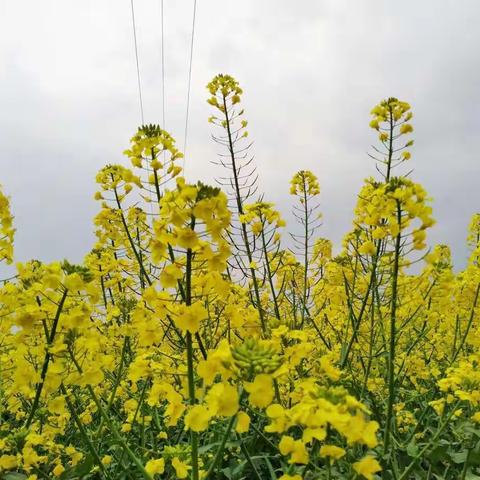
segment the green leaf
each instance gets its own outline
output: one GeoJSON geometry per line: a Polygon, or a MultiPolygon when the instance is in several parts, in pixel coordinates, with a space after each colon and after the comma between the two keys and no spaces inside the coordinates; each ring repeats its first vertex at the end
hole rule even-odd
{"type": "Polygon", "coordinates": [[[276,475],[272,465],[269,459],[265,457],[265,462],[269,471],[272,480],[276,480],[277,479],[277,475],[276,475]]]}
{"type": "Polygon", "coordinates": [[[458,452],[450,453],[450,456],[453,462],[457,464],[461,464],[465,463],[466,459],[467,459],[468,451],[461,451],[463,452],[458,452]]]}
{"type": "Polygon", "coordinates": [[[92,455],[90,454],[85,457],[85,458],[83,462],[77,465],[73,471],[75,476],[77,476],[81,478],[89,473],[92,469],[94,465],[94,461],[92,455]]]}
{"type": "Polygon", "coordinates": [[[414,440],[407,445],[406,451],[407,453],[410,457],[414,457],[418,455],[419,451],[418,445],[417,445],[414,440]]]}
{"type": "Polygon", "coordinates": [[[431,450],[427,456],[428,459],[434,464],[438,462],[439,461],[444,460],[447,455],[447,453],[449,446],[447,443],[442,442],[442,443],[436,446],[431,450]]]}
{"type": "Polygon", "coordinates": [[[469,457],[469,465],[474,466],[479,466],[480,464],[480,443],[479,441],[471,451],[469,457]]]}
{"type": "Polygon", "coordinates": [[[222,469],[222,472],[228,480],[238,480],[243,477],[242,476],[243,471],[246,465],[246,461],[243,461],[238,464],[233,466],[230,466],[222,469]]]}

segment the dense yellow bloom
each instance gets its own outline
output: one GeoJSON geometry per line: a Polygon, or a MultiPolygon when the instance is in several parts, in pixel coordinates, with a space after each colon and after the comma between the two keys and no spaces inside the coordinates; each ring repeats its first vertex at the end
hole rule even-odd
{"type": "MultiPolygon", "coordinates": [[[[296,173],[290,182],[291,187],[289,192],[293,195],[297,195],[301,196],[305,194],[314,196],[320,194],[320,188],[317,177],[310,171],[302,170],[296,173]]],[[[301,199],[302,204],[305,199],[301,199]]]]}
{"type": "Polygon", "coordinates": [[[272,402],[274,395],[273,384],[273,380],[271,375],[265,374],[260,374],[255,377],[254,382],[245,384],[245,389],[249,394],[249,401],[251,405],[258,407],[263,408],[267,406],[272,402]]]}
{"type": "Polygon", "coordinates": [[[208,407],[212,415],[227,416],[229,417],[235,415],[239,407],[239,401],[237,389],[228,383],[217,383],[209,391],[205,399],[208,407]]]}
{"type": "Polygon", "coordinates": [[[160,281],[163,287],[168,288],[172,288],[176,286],[179,279],[183,278],[183,271],[174,264],[166,266],[162,272],[160,276],[160,281]]]}
{"type": "Polygon", "coordinates": [[[11,263],[13,259],[13,241],[14,237],[13,218],[10,212],[10,205],[9,200],[3,193],[0,186],[0,262],[4,260],[8,263],[11,263]]]}
{"type": "Polygon", "coordinates": [[[188,248],[192,249],[197,245],[199,240],[197,235],[194,231],[189,228],[180,228],[176,230],[176,243],[180,246],[184,248],[188,248]]]}
{"type": "Polygon", "coordinates": [[[361,245],[358,249],[359,254],[369,255],[373,255],[376,253],[376,249],[375,244],[371,241],[368,241],[368,240],[361,244],[361,245]]]}
{"type": "Polygon", "coordinates": [[[287,455],[291,454],[290,458],[289,463],[297,463],[306,464],[309,460],[308,453],[303,442],[300,440],[295,440],[290,436],[282,436],[281,440],[279,444],[279,450],[282,455],[287,455]]]}
{"type": "Polygon", "coordinates": [[[266,413],[271,420],[270,424],[265,427],[265,431],[270,432],[276,432],[281,433],[285,431],[290,425],[290,421],[286,411],[281,404],[272,404],[267,408],[266,413]]]}
{"type": "Polygon", "coordinates": [[[163,458],[159,458],[161,459],[156,459],[150,460],[146,463],[145,468],[145,469],[150,475],[155,476],[156,474],[160,474],[160,475],[164,473],[165,466],[165,462],[163,458]]]}
{"type": "Polygon", "coordinates": [[[200,327],[200,322],[209,316],[205,308],[198,301],[192,305],[188,306],[182,306],[179,310],[175,318],[175,322],[178,327],[184,332],[189,331],[190,333],[194,333],[198,331],[200,327]]]}
{"type": "Polygon", "coordinates": [[[174,468],[178,479],[183,479],[188,477],[188,472],[190,468],[187,464],[181,461],[178,457],[174,457],[172,460],[172,465],[174,468]]]}
{"type": "Polygon", "coordinates": [[[14,455],[3,455],[1,456],[0,457],[0,469],[4,470],[8,470],[13,469],[17,466],[17,457],[14,455]]]}
{"type": "Polygon", "coordinates": [[[342,448],[338,447],[334,445],[322,445],[319,452],[321,456],[325,457],[329,457],[335,460],[337,460],[343,457],[346,453],[346,451],[342,448]]]}
{"type": "Polygon", "coordinates": [[[403,124],[400,128],[400,133],[403,134],[409,133],[413,131],[413,128],[411,124],[403,124]]]}
{"type": "Polygon", "coordinates": [[[130,158],[132,165],[138,168],[142,167],[144,163],[150,162],[151,166],[157,171],[159,167],[157,158],[165,158],[165,154],[168,153],[168,157],[167,164],[168,168],[172,168],[173,162],[178,159],[182,158],[183,154],[175,147],[175,141],[171,135],[157,126],[151,125],[144,125],[138,129],[137,133],[131,138],[131,148],[123,153],[130,158]]]}
{"type": "Polygon", "coordinates": [[[242,412],[238,412],[237,417],[236,431],[239,433],[244,433],[248,432],[250,424],[250,418],[248,414],[244,412],[240,411],[242,412]]]}
{"type": "Polygon", "coordinates": [[[195,405],[188,410],[185,416],[185,426],[195,432],[203,431],[207,429],[209,421],[212,415],[208,408],[202,405],[195,405]]]}
{"type": "Polygon", "coordinates": [[[252,204],[248,204],[244,206],[244,214],[240,216],[240,221],[246,224],[250,224],[253,234],[259,235],[266,227],[271,225],[277,227],[277,228],[285,226],[285,222],[282,220],[279,212],[273,209],[273,204],[265,202],[257,202],[252,204]]]}
{"type": "MultiPolygon", "coordinates": [[[[353,224],[337,256],[330,240],[318,236],[314,202],[321,189],[314,173],[300,169],[290,184],[302,232],[292,248],[280,235],[285,223],[272,203],[252,200],[254,186],[239,202],[218,188],[186,182],[176,161],[182,157],[171,135],[153,124],[140,127],[126,152],[133,166],[108,165],[97,174],[99,211],[94,220],[95,241],[82,264],[30,261],[16,265],[16,275],[0,284],[0,477],[16,474],[34,480],[39,476],[103,476],[175,478],[215,478],[232,467],[242,478],[254,475],[248,457],[266,458],[282,480],[299,480],[303,476],[351,475],[373,480],[381,465],[367,450],[384,448],[384,470],[391,470],[390,459],[401,455],[398,476],[424,446],[449,445],[445,459],[432,463],[418,459],[416,476],[432,474],[461,478],[463,465],[450,460],[465,452],[480,420],[480,329],[480,214],[473,215],[468,235],[470,256],[464,270],[455,271],[448,246],[433,246],[423,258],[433,220],[430,200],[423,187],[394,169],[410,158],[411,113],[409,104],[390,98],[373,108],[371,126],[382,142],[378,150],[379,179],[367,179],[359,194],[353,224]]],[[[242,92],[234,78],[219,74],[209,85],[209,103],[217,110],[211,120],[236,142],[248,134],[240,105],[242,92]]],[[[0,260],[12,261],[14,231],[8,200],[0,192],[0,260]]],[[[262,475],[270,466],[253,460],[262,475]]]]}
{"type": "Polygon", "coordinates": [[[353,466],[354,470],[360,475],[361,475],[368,480],[373,480],[373,475],[378,472],[382,470],[380,465],[376,459],[370,456],[367,456],[359,461],[354,463],[353,466]]]}
{"type": "Polygon", "coordinates": [[[65,469],[62,464],[57,464],[53,470],[52,472],[54,476],[60,476],[65,470],[65,469]]]}

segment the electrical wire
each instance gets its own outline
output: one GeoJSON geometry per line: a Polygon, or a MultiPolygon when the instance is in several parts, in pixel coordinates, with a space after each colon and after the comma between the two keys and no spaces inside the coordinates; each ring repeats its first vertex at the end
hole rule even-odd
{"type": "Polygon", "coordinates": [[[130,0],[133,31],[134,46],[135,54],[137,75],[138,89],[141,118],[141,122],[144,126],[144,113],[142,95],[141,75],[140,74],[139,61],[137,40],[136,29],[135,15],[134,4],[134,0],[130,0]]]}
{"type": "Polygon", "coordinates": [[[165,68],[164,45],[164,0],[161,0],[161,59],[162,81],[162,129],[166,131],[166,124],[165,103],[165,68]]]}
{"type": "Polygon", "coordinates": [[[188,128],[189,112],[190,94],[191,88],[192,66],[193,57],[194,37],[195,32],[196,10],[196,0],[194,0],[193,15],[192,26],[192,30],[190,50],[190,58],[189,67],[188,84],[187,97],[186,116],[185,123],[184,142],[183,155],[184,153],[183,162],[183,168],[185,173],[185,163],[187,147],[188,128]]]}

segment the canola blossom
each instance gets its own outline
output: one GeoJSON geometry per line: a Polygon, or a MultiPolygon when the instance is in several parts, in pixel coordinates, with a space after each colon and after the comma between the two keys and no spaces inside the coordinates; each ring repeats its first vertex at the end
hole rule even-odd
{"type": "MultiPolygon", "coordinates": [[[[228,173],[220,187],[186,182],[178,161],[183,157],[171,135],[156,125],[142,125],[132,138],[123,164],[105,166],[97,175],[99,210],[93,221],[96,241],[80,266],[63,261],[46,264],[36,260],[16,264],[16,275],[0,286],[0,477],[8,479],[281,479],[480,479],[480,306],[480,214],[473,215],[467,239],[471,254],[465,270],[454,272],[448,246],[427,247],[427,232],[434,223],[431,200],[424,188],[401,170],[411,159],[412,112],[409,104],[391,97],[373,108],[370,126],[379,136],[372,156],[377,163],[378,178],[367,178],[359,193],[352,224],[337,255],[330,241],[321,237],[320,182],[311,171],[300,170],[289,184],[296,225],[287,226],[275,206],[259,194],[240,86],[230,75],[217,75],[208,86],[214,140],[224,150],[219,163],[228,173]]],[[[4,189],[0,191],[0,261],[14,262],[14,218],[4,189]]]]}

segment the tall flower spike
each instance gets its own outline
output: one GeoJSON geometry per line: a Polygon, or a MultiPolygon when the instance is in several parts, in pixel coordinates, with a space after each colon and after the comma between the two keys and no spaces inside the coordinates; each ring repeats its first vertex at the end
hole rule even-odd
{"type": "Polygon", "coordinates": [[[13,260],[13,243],[15,230],[13,227],[13,216],[11,216],[9,199],[5,196],[0,187],[0,262],[5,260],[7,264],[11,264],[13,260]]]}
{"type": "Polygon", "coordinates": [[[390,178],[392,169],[411,158],[411,152],[406,149],[413,145],[413,140],[404,141],[403,136],[413,132],[413,126],[409,122],[413,116],[410,105],[406,102],[401,101],[392,97],[381,102],[371,110],[372,119],[370,123],[370,127],[378,132],[378,138],[381,143],[381,147],[373,147],[374,153],[369,155],[380,164],[385,166],[385,173],[379,170],[387,182],[390,178]]]}
{"type": "Polygon", "coordinates": [[[468,231],[467,242],[468,246],[471,248],[470,263],[478,264],[480,256],[480,213],[477,213],[472,216],[468,231]]]}
{"type": "MultiPolygon", "coordinates": [[[[137,132],[130,140],[131,144],[130,149],[125,150],[124,154],[128,156],[133,166],[146,171],[148,179],[148,183],[154,191],[150,191],[159,201],[161,196],[161,189],[170,179],[176,177],[182,172],[182,167],[174,163],[179,159],[183,158],[183,154],[176,147],[174,138],[166,131],[162,129],[157,125],[152,124],[139,127],[137,132]]],[[[143,196],[147,202],[151,202],[151,195],[143,196]]]]}
{"type": "Polygon", "coordinates": [[[219,163],[231,171],[231,179],[220,181],[224,186],[233,189],[229,193],[234,201],[238,214],[242,214],[243,204],[257,191],[257,181],[256,168],[253,164],[253,158],[249,156],[249,150],[251,143],[243,144],[242,140],[248,137],[247,122],[243,117],[245,111],[239,107],[243,92],[236,80],[229,75],[219,74],[206,86],[211,96],[206,101],[216,109],[216,113],[209,117],[209,122],[219,127],[224,132],[213,136],[214,140],[221,145],[227,148],[229,154],[220,157],[219,163]]]}
{"type": "Polygon", "coordinates": [[[292,212],[300,228],[300,232],[291,234],[293,241],[293,250],[296,255],[302,259],[303,275],[302,281],[298,281],[300,300],[299,304],[301,320],[301,324],[303,327],[313,296],[310,295],[311,285],[319,272],[312,271],[311,266],[314,236],[321,224],[321,215],[317,198],[320,193],[320,186],[317,178],[311,171],[305,170],[301,170],[294,175],[290,183],[290,193],[296,197],[298,204],[294,204],[292,212]]]}
{"type": "Polygon", "coordinates": [[[220,74],[214,77],[207,87],[211,97],[206,101],[216,109],[216,114],[208,118],[210,122],[220,127],[221,133],[213,136],[214,141],[227,149],[227,153],[219,155],[219,163],[229,171],[229,177],[221,179],[219,183],[225,187],[231,201],[231,208],[235,214],[233,228],[229,237],[236,250],[235,261],[231,266],[238,269],[244,277],[252,280],[254,303],[258,311],[264,334],[268,331],[260,295],[260,282],[255,271],[255,240],[249,233],[245,223],[238,224],[239,217],[244,214],[244,205],[257,191],[257,179],[256,168],[253,162],[253,157],[248,154],[251,144],[242,142],[248,135],[247,126],[248,122],[242,118],[244,113],[243,109],[238,108],[243,91],[236,80],[232,76],[220,74]]]}

